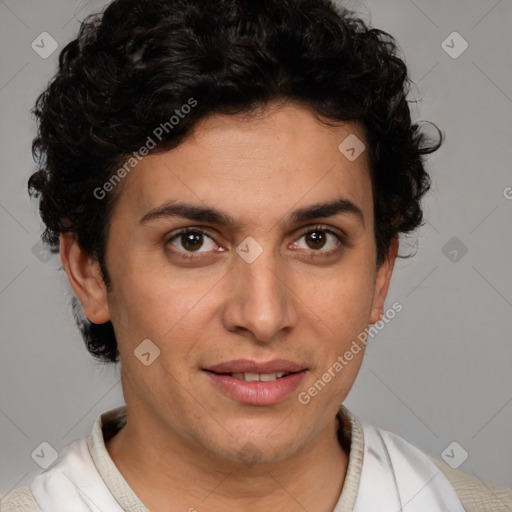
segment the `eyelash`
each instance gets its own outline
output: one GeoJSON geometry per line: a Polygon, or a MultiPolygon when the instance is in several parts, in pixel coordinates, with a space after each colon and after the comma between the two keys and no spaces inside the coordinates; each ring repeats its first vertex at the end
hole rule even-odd
{"type": "MultiPolygon", "coordinates": [[[[346,235],[337,232],[327,227],[321,225],[317,225],[300,234],[299,239],[311,233],[319,231],[333,235],[340,243],[335,248],[328,251],[312,250],[313,257],[328,257],[342,250],[347,245],[346,235]]],[[[201,229],[193,227],[188,227],[181,229],[171,237],[168,239],[167,244],[169,244],[175,239],[185,234],[192,233],[200,234],[211,238],[208,233],[201,229]]],[[[184,252],[171,249],[174,254],[178,254],[181,257],[188,259],[197,259],[204,256],[198,256],[198,253],[184,252]]]]}

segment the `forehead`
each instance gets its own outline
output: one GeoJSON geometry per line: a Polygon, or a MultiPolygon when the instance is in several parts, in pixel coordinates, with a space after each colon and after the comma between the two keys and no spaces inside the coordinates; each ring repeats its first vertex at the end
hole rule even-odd
{"type": "Polygon", "coordinates": [[[157,153],[144,157],[125,180],[119,202],[122,211],[129,203],[131,214],[141,217],[151,209],[175,199],[201,205],[214,205],[243,223],[261,223],[263,211],[273,218],[282,218],[285,213],[306,205],[344,198],[358,205],[367,218],[373,210],[371,184],[363,129],[355,123],[341,123],[336,126],[329,126],[317,119],[309,109],[293,104],[243,116],[211,115],[199,123],[191,135],[177,147],[167,152],[157,153]]]}

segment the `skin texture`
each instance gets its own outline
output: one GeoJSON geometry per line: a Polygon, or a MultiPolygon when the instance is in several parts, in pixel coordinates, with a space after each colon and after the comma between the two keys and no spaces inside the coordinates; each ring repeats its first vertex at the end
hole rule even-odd
{"type": "Polygon", "coordinates": [[[106,444],[108,451],[124,477],[145,505],[152,510],[294,510],[327,511],[335,508],[344,480],[349,456],[338,443],[336,413],[355,381],[365,350],[361,350],[307,406],[299,402],[297,394],[308,389],[349,347],[358,334],[382,315],[398,246],[394,239],[387,260],[377,269],[371,184],[366,153],[350,162],[337,147],[351,133],[364,142],[364,132],[352,122],[333,127],[321,123],[308,108],[294,104],[268,106],[259,115],[239,116],[213,115],[203,120],[181,145],[170,151],[145,157],[117,188],[118,202],[113,213],[105,260],[113,285],[109,294],[101,280],[98,264],[82,251],[71,234],[61,235],[61,258],[69,279],[89,319],[97,324],[112,320],[120,349],[123,387],[128,413],[128,425],[106,444]],[[277,404],[264,406],[241,404],[214,387],[201,368],[237,358],[265,361],[280,358],[302,363],[309,369],[298,390],[277,404]],[[237,228],[179,218],[161,218],[139,224],[146,212],[173,199],[222,210],[237,221],[237,228]],[[286,216],[294,209],[343,197],[361,208],[365,222],[349,213],[288,225],[286,216]],[[160,350],[160,356],[147,367],[133,353],[143,339],[150,339],[160,350]],[[250,235],[264,251],[250,264],[234,251],[250,235]],[[306,233],[317,225],[346,232],[347,246],[325,231],[323,242],[306,233]],[[182,227],[200,228],[208,234],[188,246],[186,237],[169,239],[182,227]],[[321,254],[339,246],[339,250],[328,257],[321,254]],[[181,256],[187,252],[197,258],[190,260],[181,256]]]}

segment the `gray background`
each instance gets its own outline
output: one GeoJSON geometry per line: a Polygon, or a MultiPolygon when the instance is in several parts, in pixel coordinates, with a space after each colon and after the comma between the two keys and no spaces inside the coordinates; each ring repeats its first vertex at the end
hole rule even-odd
{"type": "MultiPolygon", "coordinates": [[[[511,147],[512,82],[511,49],[512,3],[508,0],[423,0],[349,1],[374,26],[390,32],[399,41],[415,85],[410,97],[421,101],[411,107],[414,119],[432,120],[446,132],[445,146],[427,161],[434,182],[425,204],[427,223],[402,245],[401,254],[412,251],[419,240],[415,257],[397,262],[387,304],[400,301],[404,310],[371,341],[358,379],[345,404],[362,419],[396,433],[438,457],[454,440],[470,455],[459,469],[484,480],[512,487],[512,342],[512,252],[511,229],[512,199],[511,147]],[[467,50],[455,60],[440,45],[455,30],[470,44],[467,50]]],[[[87,436],[97,415],[123,403],[118,370],[96,364],[86,351],[73,320],[69,303],[70,289],[57,255],[45,262],[45,254],[36,251],[41,228],[35,203],[29,203],[25,184],[34,167],[29,147],[36,130],[29,110],[55,70],[59,51],[78,32],[78,20],[106,5],[105,1],[57,1],[0,0],[1,76],[0,80],[1,136],[0,211],[1,241],[0,292],[2,350],[0,419],[2,460],[0,477],[1,497],[16,486],[27,484],[40,469],[30,455],[45,440],[58,451],[72,441],[87,436]],[[30,46],[42,32],[48,32],[59,44],[58,50],[44,60],[30,46]]],[[[465,453],[457,446],[452,455],[458,459],[465,453]]],[[[460,42],[447,42],[457,50],[460,42]]]]}

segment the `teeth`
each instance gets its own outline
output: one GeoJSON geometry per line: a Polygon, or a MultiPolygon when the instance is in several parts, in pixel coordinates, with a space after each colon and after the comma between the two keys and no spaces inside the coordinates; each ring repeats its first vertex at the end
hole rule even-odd
{"type": "Polygon", "coordinates": [[[243,380],[250,382],[257,382],[255,381],[268,382],[273,381],[286,375],[286,372],[281,372],[265,374],[262,374],[246,372],[247,373],[232,373],[231,376],[238,379],[243,380]]]}

